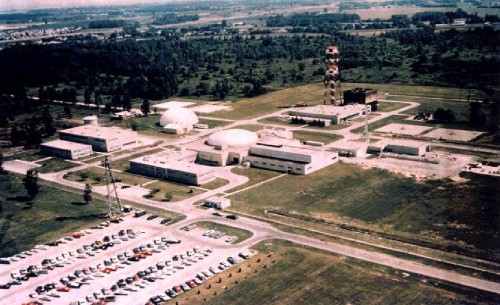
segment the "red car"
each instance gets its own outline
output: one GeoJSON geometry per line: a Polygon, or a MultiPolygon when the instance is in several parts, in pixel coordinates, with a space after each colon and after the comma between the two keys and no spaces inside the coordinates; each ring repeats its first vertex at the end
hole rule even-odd
{"type": "Polygon", "coordinates": [[[174,286],[172,289],[178,294],[182,293],[183,291],[183,289],[179,286],[174,286]]]}
{"type": "Polygon", "coordinates": [[[186,281],[186,283],[189,287],[193,288],[197,286],[197,284],[192,280],[188,280],[190,281],[186,281]]]}
{"type": "Polygon", "coordinates": [[[70,290],[70,288],[66,286],[59,286],[61,287],[57,287],[56,290],[56,291],[61,292],[69,292],[70,290]]]}

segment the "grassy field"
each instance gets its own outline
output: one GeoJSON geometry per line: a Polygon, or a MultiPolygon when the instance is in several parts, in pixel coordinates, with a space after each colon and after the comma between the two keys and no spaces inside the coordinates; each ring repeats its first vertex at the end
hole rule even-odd
{"type": "MultiPolygon", "coordinates": [[[[251,237],[253,234],[252,232],[242,229],[231,226],[224,225],[212,222],[206,221],[202,221],[204,222],[197,222],[196,225],[200,228],[207,230],[215,230],[226,233],[226,236],[234,236],[238,237],[238,239],[230,243],[235,244],[237,244],[251,237]]],[[[222,237],[225,238],[227,237],[222,237]]]]}
{"type": "Polygon", "coordinates": [[[37,163],[43,166],[37,168],[38,172],[41,173],[46,173],[60,171],[72,168],[77,166],[80,164],[70,162],[58,158],[54,158],[54,157],[47,160],[40,162],[37,163]]]}
{"type": "Polygon", "coordinates": [[[222,187],[228,184],[229,182],[230,181],[222,178],[217,178],[214,180],[209,182],[202,185],[201,184],[201,188],[212,190],[222,187]]]}
{"type": "Polygon", "coordinates": [[[497,181],[485,178],[461,183],[456,183],[445,179],[419,182],[381,169],[366,169],[350,164],[337,163],[307,176],[307,184],[302,176],[289,175],[228,197],[233,201],[230,209],[265,216],[264,210],[275,210],[324,220],[389,234],[401,239],[474,254],[493,259],[500,259],[500,236],[497,224],[500,213],[500,200],[498,196],[497,181]]]}
{"type": "Polygon", "coordinates": [[[267,240],[253,247],[259,250],[259,254],[213,278],[202,286],[187,293],[176,299],[180,304],[198,304],[202,303],[211,305],[234,304],[277,304],[281,305],[294,304],[421,304],[495,304],[495,298],[478,295],[476,291],[455,289],[438,282],[415,275],[408,276],[397,270],[340,256],[278,240],[267,240]]]}
{"type": "MultiPolygon", "coordinates": [[[[68,180],[83,183],[88,183],[92,185],[101,186],[106,185],[105,169],[96,167],[92,167],[86,169],[75,172],[70,172],[63,177],[68,180]]],[[[120,182],[131,185],[141,185],[152,180],[145,177],[130,174],[126,173],[113,172],[113,176],[117,182],[120,182]]]]}
{"type": "Polygon", "coordinates": [[[203,191],[199,189],[190,187],[185,185],[164,181],[156,181],[143,187],[152,190],[160,190],[156,192],[154,191],[152,192],[153,196],[149,199],[160,201],[166,201],[165,195],[170,192],[171,197],[170,201],[179,201],[203,193],[203,191]]]}
{"type": "MultiPolygon", "coordinates": [[[[294,87],[268,93],[258,97],[245,99],[240,100],[232,104],[233,109],[229,111],[220,111],[207,114],[207,116],[231,119],[241,119],[254,117],[279,110],[285,107],[289,107],[297,103],[302,102],[312,105],[322,104],[324,87],[320,84],[310,84],[306,85],[294,87]]],[[[400,95],[406,95],[426,97],[447,98],[464,98],[465,93],[462,89],[445,87],[419,86],[388,84],[358,83],[342,83],[342,90],[346,90],[358,87],[377,89],[380,97],[386,93],[400,95]]],[[[478,91],[474,89],[471,93],[472,98],[481,98],[482,94],[478,91]]],[[[395,100],[404,100],[400,97],[394,97],[395,100]]]]}
{"type": "Polygon", "coordinates": [[[209,126],[209,128],[213,128],[222,127],[226,126],[230,124],[230,122],[218,120],[212,119],[199,118],[199,123],[201,124],[205,124],[209,126]]]}
{"type": "Polygon", "coordinates": [[[244,184],[226,191],[227,192],[234,192],[242,189],[262,182],[272,178],[276,177],[281,174],[277,172],[273,171],[251,168],[235,167],[231,171],[236,174],[245,176],[249,178],[248,182],[244,184]]]}
{"type": "Polygon", "coordinates": [[[420,108],[429,110],[433,112],[438,108],[449,109],[453,110],[455,114],[457,121],[468,121],[470,108],[468,103],[466,102],[451,101],[443,99],[431,99],[410,97],[394,96],[389,96],[388,99],[392,100],[416,102],[421,104],[421,106],[402,112],[405,114],[416,115],[420,108]]]}
{"type": "Polygon", "coordinates": [[[233,128],[239,129],[242,129],[254,132],[264,129],[264,126],[252,124],[249,124],[245,125],[239,125],[233,128]]]}
{"type": "Polygon", "coordinates": [[[342,139],[342,136],[334,134],[330,134],[318,132],[298,131],[293,131],[293,135],[295,139],[297,139],[301,141],[317,141],[326,144],[342,139]]]}
{"type": "Polygon", "coordinates": [[[83,200],[82,195],[68,192],[41,185],[39,193],[34,200],[28,200],[21,178],[13,175],[0,175],[0,257],[8,256],[31,248],[35,245],[52,241],[68,234],[102,221],[101,215],[105,214],[107,210],[104,203],[96,199],[87,205],[79,205],[83,200]]]}
{"type": "Polygon", "coordinates": [[[41,154],[39,150],[35,149],[31,149],[31,150],[22,151],[18,153],[14,154],[10,156],[4,156],[4,161],[17,160],[29,161],[29,162],[38,160],[48,157],[45,155],[41,154]]]}
{"type": "Polygon", "coordinates": [[[400,109],[409,105],[409,104],[404,103],[390,102],[378,102],[377,108],[377,112],[389,112],[394,111],[400,109]]]}

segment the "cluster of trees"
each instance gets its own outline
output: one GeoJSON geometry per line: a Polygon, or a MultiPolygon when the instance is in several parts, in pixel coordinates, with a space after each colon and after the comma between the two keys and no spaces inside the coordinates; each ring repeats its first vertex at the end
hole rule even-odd
{"type": "Polygon", "coordinates": [[[164,14],[155,18],[153,22],[153,24],[157,25],[176,24],[191,21],[195,21],[199,20],[199,16],[197,14],[187,15],[189,14],[183,15],[178,15],[174,13],[167,13],[169,14],[164,14]]]}
{"type": "Polygon", "coordinates": [[[433,120],[438,123],[451,123],[455,122],[455,113],[450,109],[437,108],[434,112],[433,115],[433,120]]]}
{"type": "Polygon", "coordinates": [[[43,102],[47,102],[60,101],[68,103],[77,103],[77,91],[73,88],[64,88],[59,90],[53,86],[48,87],[40,87],[38,90],[38,95],[39,99],[43,102]]]}
{"type": "Polygon", "coordinates": [[[326,24],[331,24],[360,21],[361,19],[359,15],[355,14],[328,14],[306,13],[302,13],[300,14],[296,14],[289,16],[278,15],[276,16],[268,17],[266,21],[266,26],[271,27],[281,27],[288,26],[301,27],[314,26],[318,27],[322,26],[326,24]]]}
{"type": "Polygon", "coordinates": [[[418,24],[422,22],[427,21],[433,25],[438,24],[447,24],[451,23],[456,19],[464,18],[467,19],[466,23],[475,24],[473,23],[496,22],[500,20],[497,15],[487,15],[483,18],[475,14],[470,14],[466,12],[459,8],[456,12],[419,12],[412,16],[412,21],[414,24],[418,24]]]}
{"type": "Polygon", "coordinates": [[[123,20],[119,20],[106,19],[102,20],[97,20],[89,22],[88,28],[94,29],[105,28],[113,28],[122,27],[125,25],[125,21],[123,20]]]}
{"type": "Polygon", "coordinates": [[[20,123],[13,126],[10,131],[10,140],[13,146],[17,146],[22,145],[26,148],[38,148],[42,141],[42,137],[53,135],[56,131],[53,125],[53,119],[47,108],[41,116],[32,116],[31,118],[27,119],[20,123]]]}
{"type": "Polygon", "coordinates": [[[307,124],[306,120],[302,119],[304,118],[292,117],[291,122],[291,124],[298,124],[302,125],[307,124]]]}

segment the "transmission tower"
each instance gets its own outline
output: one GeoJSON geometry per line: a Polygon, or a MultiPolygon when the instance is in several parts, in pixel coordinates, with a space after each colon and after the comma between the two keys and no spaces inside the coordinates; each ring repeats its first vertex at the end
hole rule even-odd
{"type": "Polygon", "coordinates": [[[329,91],[329,96],[328,100],[331,105],[338,105],[339,103],[336,99],[337,93],[340,93],[339,70],[338,64],[339,62],[339,51],[337,46],[330,46],[326,48],[325,55],[325,59],[326,71],[324,80],[324,84],[325,88],[323,102],[325,106],[327,103],[327,96],[329,91]]]}
{"type": "Polygon", "coordinates": [[[108,217],[110,218],[122,214],[122,209],[120,200],[118,196],[117,190],[113,176],[112,177],[111,163],[107,156],[106,156],[102,162],[102,164],[105,168],[106,172],[106,179],[107,195],[108,217]]]}

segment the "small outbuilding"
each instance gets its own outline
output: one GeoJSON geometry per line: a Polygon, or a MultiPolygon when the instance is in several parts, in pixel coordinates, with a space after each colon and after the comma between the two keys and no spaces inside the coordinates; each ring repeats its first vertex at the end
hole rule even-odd
{"type": "Polygon", "coordinates": [[[216,208],[217,209],[225,209],[229,207],[230,205],[230,199],[216,196],[214,196],[204,200],[203,206],[216,208]]]}

